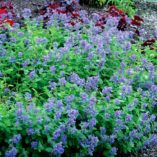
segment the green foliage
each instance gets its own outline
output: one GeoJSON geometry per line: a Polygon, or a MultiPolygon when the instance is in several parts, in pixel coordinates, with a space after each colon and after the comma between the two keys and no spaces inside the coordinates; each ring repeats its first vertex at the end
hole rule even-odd
{"type": "Polygon", "coordinates": [[[151,66],[151,62],[156,64],[155,55],[156,49],[152,50],[149,47],[145,48],[145,55],[142,51],[139,43],[130,45],[132,38],[129,38],[128,32],[123,32],[113,28],[107,28],[96,34],[92,25],[83,25],[83,28],[78,31],[71,31],[71,28],[66,30],[55,26],[50,26],[45,30],[42,25],[27,21],[24,27],[20,28],[9,28],[8,33],[9,38],[3,45],[3,50],[6,50],[6,54],[0,57],[0,70],[1,74],[0,85],[0,141],[2,157],[9,150],[15,146],[18,156],[49,156],[50,154],[54,156],[61,156],[64,147],[64,156],[69,157],[69,155],[78,157],[97,156],[113,157],[117,154],[114,148],[118,149],[118,153],[122,154],[130,152],[133,153],[140,149],[156,130],[156,122],[153,114],[156,114],[156,109],[153,105],[154,97],[157,93],[156,88],[145,87],[146,82],[151,81],[154,83],[150,76],[155,69],[151,70],[143,65],[142,59],[147,58],[147,67],[151,66]],[[53,154],[54,148],[58,143],[62,145],[60,154],[53,154]],[[16,143],[14,143],[14,136],[19,134],[21,135],[21,139],[16,143]],[[33,148],[32,144],[34,141],[38,143],[33,148]],[[81,96],[84,92],[85,96],[81,96]]]}
{"type": "Polygon", "coordinates": [[[88,2],[90,5],[99,6],[101,7],[107,4],[108,5],[114,5],[119,9],[120,9],[126,13],[131,17],[134,15],[135,15],[136,10],[134,4],[134,0],[89,0],[89,2],[88,2]]]}

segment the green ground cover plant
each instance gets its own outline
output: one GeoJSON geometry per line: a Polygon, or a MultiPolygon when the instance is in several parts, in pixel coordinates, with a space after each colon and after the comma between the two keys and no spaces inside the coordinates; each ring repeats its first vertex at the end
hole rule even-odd
{"type": "Polygon", "coordinates": [[[32,157],[45,156],[52,156],[56,157],[63,156],[80,157],[97,156],[112,157],[129,153],[136,153],[140,148],[152,146],[157,143],[157,137],[153,134],[157,131],[156,116],[157,78],[156,75],[156,42],[153,48],[149,47],[143,48],[140,40],[135,42],[134,37],[134,32],[127,30],[122,31],[118,29],[119,17],[109,17],[103,27],[96,27],[95,17],[89,18],[86,12],[80,11],[81,16],[84,22],[73,25],[69,22],[71,20],[69,14],[55,13],[47,16],[50,18],[46,22],[43,16],[36,17],[34,20],[30,18],[31,15],[30,10],[24,10],[23,16],[25,19],[20,26],[17,22],[11,27],[7,25],[1,28],[0,35],[0,116],[0,156],[13,157],[34,156],[32,157]]]}

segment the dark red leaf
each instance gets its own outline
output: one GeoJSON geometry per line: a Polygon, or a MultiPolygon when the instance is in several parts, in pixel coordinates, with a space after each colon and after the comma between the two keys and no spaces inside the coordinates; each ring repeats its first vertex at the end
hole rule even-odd
{"type": "Polygon", "coordinates": [[[144,22],[144,20],[140,17],[136,15],[134,16],[134,20],[144,22]]]}
{"type": "Polygon", "coordinates": [[[152,45],[157,41],[154,39],[148,39],[150,40],[146,40],[142,45],[143,46],[148,46],[152,45]]]}
{"type": "Polygon", "coordinates": [[[140,26],[141,24],[141,22],[134,20],[132,20],[131,23],[133,25],[140,26]]]}
{"type": "Polygon", "coordinates": [[[54,3],[48,6],[48,8],[55,9],[59,8],[60,7],[60,3],[56,3],[58,2],[54,3]]]}

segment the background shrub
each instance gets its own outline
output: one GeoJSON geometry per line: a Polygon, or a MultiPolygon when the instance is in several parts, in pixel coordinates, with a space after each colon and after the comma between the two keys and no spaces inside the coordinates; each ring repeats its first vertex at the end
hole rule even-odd
{"type": "Polygon", "coordinates": [[[134,5],[134,1],[132,0],[80,0],[80,3],[83,4],[87,4],[93,6],[97,6],[101,7],[105,5],[106,4],[110,5],[114,5],[118,8],[122,10],[130,16],[136,15],[135,14],[136,10],[134,5]]]}

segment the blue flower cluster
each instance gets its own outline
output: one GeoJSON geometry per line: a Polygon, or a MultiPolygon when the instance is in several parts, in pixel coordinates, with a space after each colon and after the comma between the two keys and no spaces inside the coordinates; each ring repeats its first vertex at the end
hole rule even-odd
{"type": "MultiPolygon", "coordinates": [[[[96,27],[95,24],[99,19],[98,14],[94,13],[90,19],[85,11],[80,11],[81,18],[85,23],[79,23],[73,27],[69,25],[70,15],[56,13],[48,15],[49,19],[44,26],[43,21],[45,17],[37,17],[31,20],[31,10],[25,9],[22,15],[25,19],[25,26],[23,27],[16,24],[12,28],[8,27],[6,32],[1,28],[0,33],[0,72],[0,130],[1,134],[0,141],[0,155],[8,157],[25,156],[63,156],[78,156],[82,157],[91,156],[101,156],[112,157],[120,153],[134,152],[143,147],[148,147],[157,143],[157,137],[153,135],[156,129],[157,84],[156,67],[148,56],[142,53],[138,43],[133,44],[134,38],[134,34],[131,30],[121,31],[117,29],[118,22],[118,17],[109,17],[104,28],[96,27]]],[[[148,51],[152,51],[148,47],[148,51]]]]}

